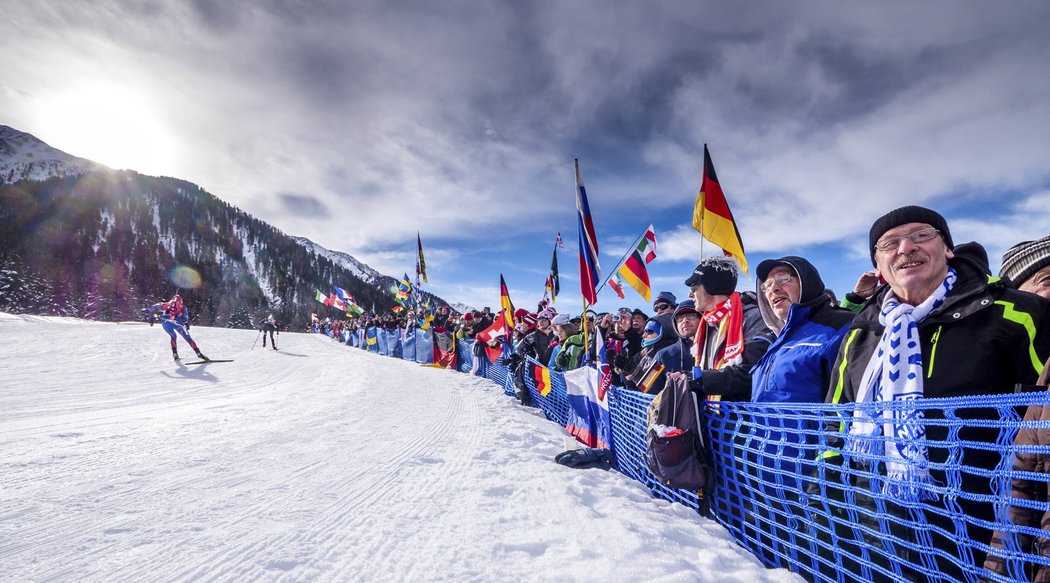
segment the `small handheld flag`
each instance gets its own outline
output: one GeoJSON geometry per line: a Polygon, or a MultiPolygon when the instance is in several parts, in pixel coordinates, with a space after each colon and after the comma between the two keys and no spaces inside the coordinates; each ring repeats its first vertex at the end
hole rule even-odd
{"type": "Polygon", "coordinates": [[[502,274],[500,274],[500,302],[504,316],[505,327],[508,338],[515,327],[514,313],[515,309],[509,297],[509,292],[502,274]]]}

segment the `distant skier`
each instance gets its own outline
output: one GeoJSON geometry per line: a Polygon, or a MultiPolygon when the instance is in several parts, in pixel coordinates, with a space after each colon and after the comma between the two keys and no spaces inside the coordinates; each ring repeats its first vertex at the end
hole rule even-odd
{"type": "Polygon", "coordinates": [[[200,350],[188,332],[190,326],[188,312],[180,295],[176,294],[167,302],[155,304],[150,308],[150,318],[159,314],[162,327],[170,337],[171,348],[173,356],[177,362],[180,358],[177,351],[177,342],[176,331],[182,336],[195,352],[200,359],[205,361],[209,360],[200,350]]]}
{"type": "Polygon", "coordinates": [[[257,328],[261,331],[263,342],[263,347],[266,348],[266,339],[267,333],[269,333],[271,345],[274,350],[277,350],[276,342],[274,334],[279,335],[279,326],[277,321],[271,313],[266,318],[259,322],[257,328]]]}

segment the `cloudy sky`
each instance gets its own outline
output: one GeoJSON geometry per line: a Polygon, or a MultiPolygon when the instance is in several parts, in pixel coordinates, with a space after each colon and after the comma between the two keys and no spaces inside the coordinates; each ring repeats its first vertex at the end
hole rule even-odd
{"type": "MultiPolygon", "coordinates": [[[[947,216],[955,241],[979,240],[987,246],[995,271],[1006,246],[1050,233],[1050,4],[1043,2],[842,2],[362,1],[256,1],[98,0],[87,2],[0,0],[0,123],[34,134],[56,148],[115,167],[186,179],[287,232],[354,255],[391,276],[414,270],[415,233],[422,233],[432,292],[476,306],[498,304],[498,275],[503,272],[518,306],[533,306],[540,297],[556,233],[566,239],[561,264],[564,309],[580,309],[572,160],[579,157],[594,216],[603,266],[609,270],[649,223],[655,224],[659,256],[650,266],[654,287],[685,295],[682,281],[698,260],[700,240],[689,224],[701,177],[703,144],[707,142],[753,266],[767,257],[796,254],[811,258],[837,293],[845,293],[869,263],[866,232],[876,217],[902,204],[925,204],[947,216]]],[[[622,300],[605,290],[599,308],[644,304],[634,292],[622,300]]],[[[742,278],[740,288],[754,289],[755,280],[742,278]]]]}

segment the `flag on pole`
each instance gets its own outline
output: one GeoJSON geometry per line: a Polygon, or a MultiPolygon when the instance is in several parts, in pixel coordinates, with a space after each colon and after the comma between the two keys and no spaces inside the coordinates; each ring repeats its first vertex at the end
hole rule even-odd
{"type": "Polygon", "coordinates": [[[557,249],[553,250],[552,262],[546,284],[546,289],[550,294],[551,302],[554,303],[558,294],[560,293],[560,284],[557,259],[557,249]]]}
{"type": "Polygon", "coordinates": [[[339,299],[353,301],[354,299],[352,295],[345,290],[337,286],[331,285],[332,291],[339,299]]]}
{"type": "Polygon", "coordinates": [[[514,317],[515,309],[509,297],[509,292],[502,274],[500,274],[500,303],[502,308],[504,324],[507,336],[509,338],[516,324],[514,317]]]}
{"type": "Polygon", "coordinates": [[[421,275],[424,283],[428,283],[426,272],[426,268],[421,241],[421,239],[418,232],[417,233],[418,259],[418,268],[421,275]]]}
{"type": "Polygon", "coordinates": [[[744,273],[748,274],[748,267],[740,234],[719,182],[706,143],[704,149],[704,166],[702,182],[694,210],[693,226],[704,237],[722,249],[725,254],[736,259],[744,273]]]}
{"type": "Polygon", "coordinates": [[[327,306],[330,303],[328,297],[322,294],[319,290],[315,290],[315,300],[327,306]]]}
{"type": "Polygon", "coordinates": [[[556,241],[557,247],[564,250],[565,249],[563,240],[561,235],[559,231],[556,236],[556,241]]]}
{"type": "Polygon", "coordinates": [[[492,341],[499,338],[506,340],[506,328],[504,324],[497,319],[493,324],[476,335],[476,342],[480,342],[485,347],[486,355],[490,362],[494,364],[500,358],[502,351],[502,345],[492,346],[492,341]]]}
{"type": "Polygon", "coordinates": [[[578,217],[579,255],[581,286],[583,296],[587,303],[592,305],[597,303],[597,296],[596,289],[599,279],[600,266],[598,260],[598,245],[595,231],[583,181],[579,167],[578,159],[574,160],[576,187],[576,202],[578,217]]]}
{"type": "Polygon", "coordinates": [[[622,281],[618,273],[608,280],[608,285],[613,289],[620,299],[624,299],[625,296],[622,285],[622,281]]]}
{"type": "Polygon", "coordinates": [[[656,257],[656,241],[654,227],[650,224],[637,245],[628,255],[616,274],[633,287],[647,302],[651,301],[651,286],[646,265],[656,257]]]}

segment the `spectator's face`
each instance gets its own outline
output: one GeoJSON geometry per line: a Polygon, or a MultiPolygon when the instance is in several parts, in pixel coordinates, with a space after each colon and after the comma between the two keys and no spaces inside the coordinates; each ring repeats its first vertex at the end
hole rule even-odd
{"type": "Polygon", "coordinates": [[[786,321],[788,312],[792,304],[797,304],[800,300],[800,294],[801,290],[800,283],[792,269],[784,266],[779,266],[770,271],[766,279],[762,284],[761,289],[772,310],[780,320],[786,321]]]}
{"type": "Polygon", "coordinates": [[[689,297],[693,299],[697,311],[702,313],[710,310],[715,307],[716,302],[714,296],[708,294],[702,284],[698,284],[690,286],[689,297]]]}
{"type": "Polygon", "coordinates": [[[546,333],[551,327],[550,321],[545,318],[539,318],[537,322],[537,328],[542,332],[546,333]]]}
{"type": "Polygon", "coordinates": [[[674,306],[667,302],[663,301],[658,301],[653,307],[656,315],[673,312],[675,306],[674,306]]]}
{"type": "Polygon", "coordinates": [[[675,326],[680,336],[684,338],[693,338],[696,334],[700,321],[700,316],[694,312],[687,312],[679,314],[675,319],[675,326]]]}
{"type": "Polygon", "coordinates": [[[886,250],[876,249],[875,254],[878,271],[890,286],[895,295],[903,302],[914,306],[919,304],[931,295],[936,288],[943,282],[947,274],[947,260],[954,257],[940,234],[919,244],[907,237],[934,227],[924,223],[909,223],[891,229],[880,237],[879,243],[898,241],[894,247],[886,250]]]}
{"type": "Polygon", "coordinates": [[[1039,295],[1046,299],[1050,300],[1050,265],[1038,271],[1027,279],[1019,287],[1020,290],[1039,295]]]}
{"type": "Polygon", "coordinates": [[[647,318],[637,314],[632,314],[632,327],[640,333],[643,329],[647,318]]]}
{"type": "Polygon", "coordinates": [[[621,334],[625,333],[632,325],[632,319],[629,315],[625,315],[621,314],[616,322],[616,331],[621,334]]]}

